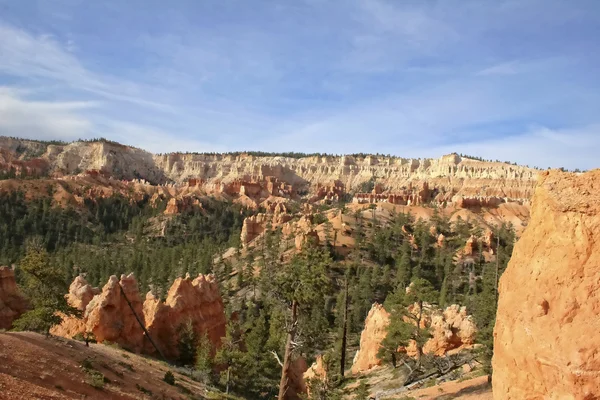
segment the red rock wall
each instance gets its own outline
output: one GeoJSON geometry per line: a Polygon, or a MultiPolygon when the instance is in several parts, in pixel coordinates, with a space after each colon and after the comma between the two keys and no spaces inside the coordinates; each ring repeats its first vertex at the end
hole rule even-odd
{"type": "Polygon", "coordinates": [[[572,174],[553,171],[542,174],[533,198],[530,222],[514,249],[513,255],[499,285],[500,295],[495,330],[493,366],[493,391],[495,400],[550,399],[572,399],[591,400],[600,398],[600,185],[600,169],[583,174],[572,174]]]}

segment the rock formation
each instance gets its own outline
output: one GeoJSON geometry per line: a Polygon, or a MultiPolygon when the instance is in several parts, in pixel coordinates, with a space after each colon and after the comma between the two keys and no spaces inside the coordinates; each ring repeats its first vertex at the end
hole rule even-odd
{"type": "MultiPolygon", "coordinates": [[[[220,346],[221,338],[225,336],[226,322],[223,303],[215,277],[211,275],[200,275],[193,280],[188,276],[181,278],[177,278],[171,287],[164,303],[150,293],[146,297],[143,308],[146,327],[150,334],[166,357],[172,359],[178,356],[177,344],[179,327],[188,321],[192,323],[193,329],[198,336],[206,334],[213,345],[215,350],[220,346]]],[[[155,350],[151,346],[146,346],[146,351],[151,353],[155,350]]]]}
{"type": "Polygon", "coordinates": [[[361,334],[360,343],[360,347],[354,359],[352,367],[352,373],[359,373],[370,369],[381,364],[381,360],[377,356],[380,346],[387,333],[387,328],[390,322],[390,315],[381,304],[374,303],[365,320],[365,326],[361,334]]]}
{"type": "Polygon", "coordinates": [[[85,311],[88,305],[95,295],[99,294],[100,292],[99,288],[94,288],[90,285],[88,283],[83,276],[77,276],[71,284],[69,288],[69,292],[66,297],[68,302],[72,307],[76,308],[81,311],[85,311]]]}
{"type": "Polygon", "coordinates": [[[476,238],[472,235],[467,240],[465,246],[463,250],[463,254],[466,256],[471,256],[475,255],[476,249],[477,251],[478,246],[476,238]]]}
{"type": "Polygon", "coordinates": [[[196,198],[189,196],[185,196],[183,197],[174,197],[169,200],[167,204],[166,208],[164,212],[167,215],[174,215],[179,214],[186,211],[189,211],[195,208],[200,209],[202,208],[200,201],[196,198]]]}
{"type": "Polygon", "coordinates": [[[304,372],[303,377],[305,382],[309,382],[314,379],[316,379],[324,381],[327,377],[327,371],[325,368],[323,357],[322,355],[318,355],[314,363],[304,372]]]}
{"type": "Polygon", "coordinates": [[[530,223],[514,248],[512,257],[500,281],[499,289],[500,293],[496,324],[494,333],[493,384],[494,400],[539,399],[598,399],[600,392],[600,318],[600,169],[582,174],[572,174],[553,171],[542,174],[533,198],[530,223]]]}
{"type": "MultiPolygon", "coordinates": [[[[425,354],[445,355],[447,352],[472,346],[474,342],[477,329],[472,317],[467,314],[466,308],[456,305],[452,305],[443,310],[425,303],[421,322],[423,327],[429,328],[432,336],[424,345],[423,350],[425,354]]],[[[352,373],[363,372],[382,363],[377,356],[382,341],[387,333],[387,328],[390,322],[390,315],[380,304],[374,304],[371,309],[365,321],[365,327],[361,335],[360,348],[354,360],[352,368],[352,373]]],[[[414,341],[404,350],[410,357],[415,357],[417,353],[414,341]]],[[[416,315],[419,311],[418,305],[414,304],[408,311],[416,315]]],[[[406,318],[407,323],[413,321],[406,318]]]]}
{"type": "Polygon", "coordinates": [[[441,356],[452,350],[467,347],[474,344],[477,328],[471,316],[467,315],[466,307],[461,307],[457,305],[452,305],[443,310],[434,310],[429,317],[429,326],[432,338],[427,341],[423,349],[425,354],[433,354],[441,356]]]}
{"type": "Polygon", "coordinates": [[[177,344],[179,327],[190,320],[197,335],[206,334],[216,350],[220,345],[221,339],[225,334],[226,323],[223,303],[216,280],[213,275],[200,275],[193,280],[188,276],[176,279],[169,291],[165,302],[160,301],[150,291],[142,305],[136,281],[133,275],[123,276],[119,282],[115,275],[111,277],[100,293],[89,285],[80,275],[71,284],[67,298],[70,305],[84,311],[83,318],[65,317],[62,323],[51,330],[52,334],[71,338],[86,332],[92,332],[98,342],[110,341],[137,352],[152,354],[157,353],[150,341],[145,338],[143,330],[137,321],[119,287],[120,283],[133,308],[164,356],[174,360],[178,355],[177,344]]]}
{"type": "Polygon", "coordinates": [[[2,265],[0,268],[0,329],[10,329],[13,321],[26,311],[28,307],[28,304],[25,298],[20,293],[16,284],[15,277],[13,269],[2,265]]]}
{"type": "Polygon", "coordinates": [[[136,352],[140,352],[144,345],[144,333],[134,314],[143,320],[143,306],[140,296],[136,279],[132,274],[127,276],[122,275],[120,280],[114,275],[110,277],[106,285],[102,288],[102,292],[94,297],[87,305],[85,313],[86,330],[93,333],[95,338],[99,343],[107,341],[112,342],[136,352]]]}

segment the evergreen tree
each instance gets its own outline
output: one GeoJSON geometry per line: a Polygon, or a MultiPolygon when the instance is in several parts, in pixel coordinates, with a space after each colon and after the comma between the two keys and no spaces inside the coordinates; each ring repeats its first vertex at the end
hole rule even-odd
{"type": "Polygon", "coordinates": [[[14,330],[30,330],[44,333],[48,335],[51,327],[61,323],[64,315],[79,315],[78,311],[68,305],[64,295],[69,291],[60,269],[52,265],[47,252],[38,246],[32,245],[20,262],[19,267],[23,277],[23,289],[31,304],[32,309],[24,313],[14,324],[14,330]]]}

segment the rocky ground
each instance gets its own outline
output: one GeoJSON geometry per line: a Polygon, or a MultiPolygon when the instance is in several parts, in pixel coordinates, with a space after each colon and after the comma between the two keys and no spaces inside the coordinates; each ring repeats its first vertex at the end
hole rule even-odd
{"type": "Polygon", "coordinates": [[[92,344],[87,348],[83,342],[54,337],[47,338],[36,333],[0,333],[0,400],[57,399],[148,399],[152,398],[169,399],[210,398],[205,387],[172,369],[165,363],[128,352],[112,346],[92,344]],[[168,370],[173,371],[175,378],[175,386],[169,385],[162,380],[168,370]]]}
{"type": "Polygon", "coordinates": [[[463,381],[451,381],[432,387],[404,393],[404,394],[385,398],[388,399],[409,399],[413,398],[416,400],[492,400],[492,395],[491,386],[487,381],[487,375],[463,381]]]}

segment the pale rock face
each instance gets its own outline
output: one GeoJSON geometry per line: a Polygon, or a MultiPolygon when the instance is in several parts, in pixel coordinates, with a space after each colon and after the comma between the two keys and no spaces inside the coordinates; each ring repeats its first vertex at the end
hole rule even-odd
{"type": "Polygon", "coordinates": [[[370,369],[381,364],[381,360],[377,356],[381,343],[387,334],[387,328],[390,322],[390,315],[381,304],[374,303],[365,320],[365,326],[361,334],[360,347],[352,366],[352,373],[356,374],[370,369]]]}
{"type": "MultiPolygon", "coordinates": [[[[206,334],[213,345],[215,350],[219,348],[221,343],[221,338],[225,336],[226,322],[223,302],[214,275],[200,275],[193,280],[188,275],[184,278],[177,278],[171,287],[163,304],[149,292],[144,303],[144,315],[147,329],[150,333],[152,338],[157,342],[163,353],[167,358],[173,359],[178,356],[177,343],[178,328],[190,320],[197,336],[206,334]]],[[[151,346],[146,346],[146,351],[151,353],[155,350],[151,346]]]]}
{"type": "MultiPolygon", "coordinates": [[[[472,317],[467,314],[466,308],[452,305],[443,310],[425,303],[421,323],[421,328],[429,328],[432,336],[425,344],[423,348],[423,353],[441,356],[452,350],[468,348],[474,344],[477,329],[472,317]]],[[[390,320],[390,315],[380,304],[374,304],[371,309],[365,321],[365,327],[361,334],[360,349],[354,360],[352,368],[353,373],[364,372],[382,363],[377,356],[381,343],[386,335],[390,320]]],[[[415,345],[413,341],[404,351],[411,357],[415,357],[417,353],[415,345]]],[[[419,307],[417,303],[409,307],[409,311],[415,315],[419,314],[419,307]]],[[[410,318],[405,322],[413,322],[410,318]]]]}
{"type": "MultiPolygon", "coordinates": [[[[400,193],[407,188],[416,188],[410,193],[411,198],[390,199],[414,204],[429,198],[436,192],[439,201],[447,201],[457,194],[456,204],[463,206],[493,206],[501,202],[514,202],[526,203],[532,194],[538,171],[530,168],[503,163],[478,161],[451,154],[435,159],[409,159],[382,156],[352,157],[319,156],[300,158],[291,158],[275,156],[259,157],[247,155],[199,154],[187,154],[175,153],[154,155],[139,149],[112,143],[99,142],[93,143],[74,142],[66,145],[47,146],[46,152],[41,158],[55,174],[73,175],[78,171],[94,170],[115,178],[131,180],[139,178],[158,185],[173,181],[178,185],[201,187],[207,193],[229,193],[251,197],[273,195],[292,198],[298,189],[307,189],[315,199],[334,199],[347,191],[354,190],[373,177],[391,193],[400,193]]],[[[34,149],[43,145],[31,141],[0,138],[0,147],[14,152],[19,145],[34,149]]]]}
{"type": "Polygon", "coordinates": [[[553,400],[564,399],[597,399],[600,392],[600,317],[600,169],[581,174],[574,174],[552,171],[542,174],[532,202],[531,220],[515,247],[506,271],[501,278],[499,287],[500,295],[494,335],[493,380],[494,400],[543,399],[553,400]]]}
{"type": "Polygon", "coordinates": [[[14,272],[11,267],[1,266],[0,269],[0,329],[10,329],[14,320],[16,319],[28,309],[28,304],[26,300],[19,291],[15,279],[14,272]]]}
{"type": "Polygon", "coordinates": [[[95,295],[100,293],[99,288],[94,288],[81,276],[77,276],[71,284],[69,288],[69,292],[66,297],[67,297],[67,301],[72,307],[76,308],[81,311],[85,311],[86,307],[95,295]]]}
{"type": "Polygon", "coordinates": [[[322,355],[318,355],[314,363],[304,372],[303,377],[305,382],[308,382],[314,379],[317,379],[323,381],[327,378],[327,371],[326,371],[322,355]]]}

